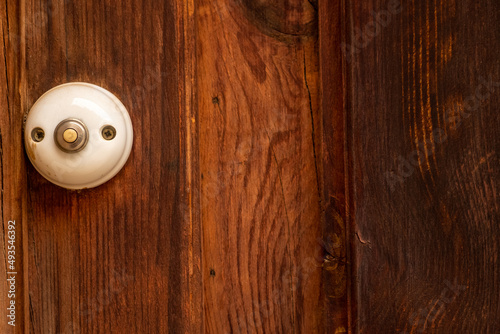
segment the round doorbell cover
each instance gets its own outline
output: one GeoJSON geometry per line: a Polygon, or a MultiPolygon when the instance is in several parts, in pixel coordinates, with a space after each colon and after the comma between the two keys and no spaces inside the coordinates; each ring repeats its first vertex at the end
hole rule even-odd
{"type": "Polygon", "coordinates": [[[76,82],[60,85],[50,90],[41,96],[32,107],[28,114],[25,126],[24,138],[27,155],[34,166],[41,175],[54,184],[69,189],[78,189],[91,188],[101,185],[115,176],[125,164],[130,154],[133,141],[133,130],[130,117],[125,107],[117,97],[103,88],[89,83],[76,82]]]}

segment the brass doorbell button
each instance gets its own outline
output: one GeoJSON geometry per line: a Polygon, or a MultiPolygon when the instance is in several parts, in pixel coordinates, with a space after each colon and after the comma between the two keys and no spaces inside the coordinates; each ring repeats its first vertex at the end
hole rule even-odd
{"type": "Polygon", "coordinates": [[[80,151],[84,149],[88,141],[88,131],[84,123],[76,119],[68,119],[61,122],[56,128],[54,132],[54,139],[59,148],[63,151],[67,153],[75,153],[80,151]]]}

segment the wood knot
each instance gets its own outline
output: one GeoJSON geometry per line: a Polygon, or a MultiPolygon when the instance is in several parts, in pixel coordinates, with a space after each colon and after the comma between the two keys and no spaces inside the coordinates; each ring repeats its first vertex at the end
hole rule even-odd
{"type": "Polygon", "coordinates": [[[265,34],[283,41],[291,41],[299,37],[314,36],[317,30],[317,0],[277,0],[273,1],[257,0],[239,0],[248,19],[265,34]]]}

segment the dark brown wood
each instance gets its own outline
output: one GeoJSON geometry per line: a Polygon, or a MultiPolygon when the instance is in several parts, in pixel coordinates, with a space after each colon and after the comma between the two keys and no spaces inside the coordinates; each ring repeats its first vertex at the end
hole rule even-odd
{"type": "Polygon", "coordinates": [[[357,313],[350,331],[360,333],[498,333],[500,329],[500,269],[498,258],[500,253],[499,202],[500,177],[499,173],[500,125],[500,68],[498,58],[500,47],[500,32],[498,25],[500,2],[491,0],[402,1],[399,7],[397,0],[379,1],[358,1],[348,0],[345,16],[348,20],[349,34],[345,49],[348,97],[348,126],[346,136],[351,164],[352,208],[354,253],[351,260],[355,266],[353,279],[357,313]]]}
{"type": "Polygon", "coordinates": [[[321,119],[319,111],[319,92],[317,14],[316,3],[303,0],[266,2],[224,0],[220,1],[198,1],[198,104],[200,112],[200,167],[202,178],[203,256],[205,328],[207,333],[315,333],[324,331],[322,281],[323,248],[321,241],[321,119]]]}
{"type": "Polygon", "coordinates": [[[323,176],[324,209],[323,218],[323,234],[322,245],[324,249],[323,282],[325,293],[325,309],[324,320],[327,333],[346,333],[350,327],[350,291],[351,281],[350,252],[349,238],[351,222],[348,213],[348,173],[345,125],[346,121],[345,106],[344,67],[341,46],[344,40],[345,18],[343,14],[344,9],[341,1],[319,1],[319,33],[320,43],[319,47],[321,94],[321,115],[323,119],[322,158],[324,171],[323,176]]]}
{"type": "MultiPolygon", "coordinates": [[[[498,25],[500,6],[495,0],[471,1],[365,0],[322,1],[302,0],[259,1],[243,0],[11,1],[0,2],[0,160],[2,229],[0,276],[8,278],[8,221],[16,220],[16,328],[8,325],[1,310],[0,333],[493,333],[500,332],[499,195],[500,101],[500,32],[498,25]],[[39,96],[57,84],[85,80],[114,92],[130,111],[135,133],[134,150],[124,169],[115,178],[98,188],[74,192],[57,187],[44,180],[25,159],[22,141],[23,117],[39,96]]],[[[7,308],[9,286],[3,278],[0,284],[0,306],[7,308]]]]}
{"type": "Polygon", "coordinates": [[[2,1],[0,5],[0,152],[0,211],[2,234],[0,241],[0,248],[2,252],[0,268],[0,304],[1,312],[0,333],[25,333],[27,328],[25,319],[28,315],[27,286],[25,271],[27,264],[25,255],[27,247],[26,231],[28,222],[26,206],[27,194],[26,169],[22,138],[25,85],[23,61],[24,57],[23,28],[23,8],[17,1],[2,1]],[[11,310],[6,310],[15,306],[14,317],[6,317],[12,314],[11,310]]]}
{"type": "Polygon", "coordinates": [[[191,31],[194,27],[192,2],[135,0],[119,2],[57,0],[51,2],[26,0],[26,23],[28,106],[32,105],[41,94],[58,84],[74,81],[85,81],[99,85],[116,94],[128,109],[132,119],[135,137],[132,153],[124,169],[112,180],[98,188],[75,192],[56,187],[44,179],[30,166],[28,170],[29,200],[29,233],[30,332],[39,333],[196,333],[202,331],[201,256],[201,247],[199,214],[192,210],[198,185],[198,161],[194,152],[196,139],[192,125],[197,123],[197,115],[193,108],[190,87],[193,75],[193,66],[188,66],[193,56],[191,31]]]}

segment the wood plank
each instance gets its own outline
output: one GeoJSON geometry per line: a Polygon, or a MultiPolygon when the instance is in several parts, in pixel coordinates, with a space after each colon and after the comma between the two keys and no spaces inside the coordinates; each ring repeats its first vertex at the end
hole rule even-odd
{"type": "Polygon", "coordinates": [[[200,167],[202,179],[203,259],[205,330],[209,333],[322,333],[324,326],[323,313],[321,223],[322,174],[321,153],[321,119],[319,109],[319,93],[317,15],[316,2],[299,0],[287,1],[213,1],[203,0],[198,2],[198,75],[198,103],[200,115],[200,167]]]}
{"type": "Polygon", "coordinates": [[[348,69],[349,126],[346,130],[352,162],[352,211],[355,222],[353,237],[356,244],[354,256],[357,314],[351,331],[361,333],[497,333],[500,329],[500,266],[498,260],[500,252],[499,204],[500,172],[499,165],[500,129],[500,66],[497,58],[500,48],[500,31],[498,27],[500,3],[494,0],[476,1],[469,0],[403,1],[399,7],[396,0],[382,1],[346,1],[350,32],[345,57],[349,60],[348,69]]]}
{"type": "Polygon", "coordinates": [[[321,114],[323,121],[322,153],[323,157],[323,191],[324,195],[323,234],[322,244],[324,249],[325,259],[323,266],[323,283],[325,291],[325,324],[327,333],[346,333],[350,327],[351,291],[350,243],[351,223],[347,205],[349,187],[348,180],[349,167],[347,163],[347,144],[345,126],[347,120],[345,112],[346,108],[344,70],[345,66],[341,46],[345,36],[345,23],[344,8],[341,1],[319,1],[319,43],[321,98],[321,114]]]}
{"type": "Polygon", "coordinates": [[[1,187],[0,202],[0,210],[2,233],[0,240],[0,248],[2,252],[0,267],[0,306],[1,310],[0,333],[27,333],[27,323],[24,318],[28,316],[27,307],[26,278],[25,271],[27,263],[24,255],[27,248],[26,230],[28,221],[26,208],[27,194],[25,158],[22,141],[23,115],[23,96],[25,92],[23,64],[24,54],[23,33],[23,8],[18,2],[8,0],[0,3],[0,157],[0,183],[1,187]],[[14,310],[7,310],[8,307],[14,310]]]}
{"type": "Polygon", "coordinates": [[[193,110],[189,87],[193,75],[192,54],[184,49],[190,47],[189,31],[194,29],[192,2],[140,0],[117,2],[59,0],[51,2],[26,0],[27,16],[27,41],[28,105],[32,105],[40,95],[55,85],[73,81],[86,81],[102,86],[117,95],[128,109],[133,122],[135,138],[132,153],[123,170],[112,180],[98,188],[76,192],[58,188],[42,178],[30,165],[28,169],[29,199],[29,270],[31,325],[30,331],[36,333],[192,333],[201,332],[201,291],[199,210],[195,209],[197,180],[193,175],[199,175],[196,155],[192,154],[197,130],[190,125],[198,121],[193,110]]]}

